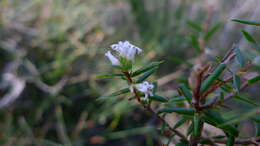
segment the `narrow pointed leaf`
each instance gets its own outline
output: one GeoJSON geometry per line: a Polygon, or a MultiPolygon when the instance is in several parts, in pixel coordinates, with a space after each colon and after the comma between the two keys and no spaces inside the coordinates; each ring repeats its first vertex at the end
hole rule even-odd
{"type": "Polygon", "coordinates": [[[129,92],[130,92],[129,88],[126,88],[122,89],[111,94],[102,96],[101,98],[106,97],[110,97],[117,96],[128,93],[129,92]]]}
{"type": "Polygon", "coordinates": [[[154,94],[154,95],[149,97],[149,99],[156,101],[162,102],[166,102],[169,100],[167,98],[154,94]]]}
{"type": "Polygon", "coordinates": [[[239,95],[235,95],[234,98],[244,103],[255,106],[259,106],[259,104],[258,104],[254,101],[251,100],[246,97],[239,95]]]}
{"type": "MultiPolygon", "coordinates": [[[[179,96],[181,97],[175,97],[171,98],[170,102],[181,102],[187,100],[187,98],[183,96],[179,96]]],[[[191,100],[191,99],[192,98],[188,99],[191,100]]]]}
{"type": "Polygon", "coordinates": [[[204,80],[201,87],[201,91],[202,93],[206,91],[214,82],[214,81],[218,79],[218,78],[224,70],[226,67],[227,66],[223,63],[221,63],[214,71],[209,77],[204,80]]]}
{"type": "Polygon", "coordinates": [[[186,135],[188,136],[193,132],[194,128],[194,123],[192,122],[188,128],[187,131],[186,135]]]}
{"type": "Polygon", "coordinates": [[[184,123],[188,120],[184,118],[180,120],[174,125],[173,129],[176,129],[184,124],[184,123]]]}
{"type": "Polygon", "coordinates": [[[260,81],[260,75],[257,76],[249,80],[248,81],[249,84],[251,85],[260,81]]]}
{"type": "Polygon", "coordinates": [[[194,126],[193,135],[195,137],[200,137],[201,133],[201,128],[203,123],[202,123],[200,115],[197,113],[195,113],[193,117],[193,121],[194,125],[192,126],[194,126]]]}
{"type": "Polygon", "coordinates": [[[238,136],[238,130],[234,127],[230,125],[222,125],[220,124],[224,124],[226,121],[222,118],[220,114],[213,110],[206,110],[205,109],[204,114],[203,120],[207,123],[214,126],[219,128],[231,135],[236,136],[238,136]]]}
{"type": "Polygon", "coordinates": [[[192,116],[194,114],[194,110],[192,109],[186,108],[175,107],[171,108],[163,108],[158,111],[158,114],[163,113],[173,113],[173,112],[184,115],[188,115],[192,116]]]}
{"type": "Polygon", "coordinates": [[[225,123],[223,123],[218,126],[222,127],[227,125],[236,124],[243,120],[246,120],[256,115],[259,109],[257,108],[255,108],[251,110],[242,114],[239,114],[235,117],[229,120],[224,122],[225,123]]]}
{"type": "Polygon", "coordinates": [[[150,70],[146,72],[140,77],[138,78],[137,83],[138,83],[142,82],[154,73],[156,72],[156,69],[152,69],[154,70],[150,70]]]}
{"type": "Polygon", "coordinates": [[[119,73],[117,74],[102,74],[95,76],[98,78],[106,78],[119,77],[123,77],[124,75],[119,73]]]}
{"type": "Polygon", "coordinates": [[[130,75],[133,77],[137,76],[143,73],[156,68],[161,64],[164,62],[162,61],[158,61],[160,62],[152,62],[149,64],[137,70],[130,75]]]}
{"type": "Polygon", "coordinates": [[[191,104],[192,96],[192,95],[190,91],[186,85],[185,84],[181,84],[179,87],[187,101],[190,103],[188,104],[191,104]]]}
{"type": "Polygon", "coordinates": [[[246,31],[244,30],[242,30],[243,35],[247,40],[248,41],[252,43],[256,43],[255,39],[246,31]]]}
{"type": "Polygon", "coordinates": [[[244,24],[251,25],[260,26],[260,21],[252,21],[246,20],[236,19],[232,19],[232,21],[237,22],[244,24]]]}

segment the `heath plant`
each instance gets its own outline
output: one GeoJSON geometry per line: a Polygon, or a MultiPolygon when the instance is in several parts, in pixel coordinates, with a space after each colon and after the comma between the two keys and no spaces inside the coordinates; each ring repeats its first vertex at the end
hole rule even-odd
{"type": "MultiPolygon", "coordinates": [[[[259,104],[244,96],[243,91],[247,88],[260,80],[259,72],[250,72],[249,69],[253,63],[246,59],[240,49],[235,45],[230,49],[226,53],[223,57],[216,57],[216,63],[210,63],[203,61],[193,65],[190,75],[185,83],[181,83],[176,90],[178,95],[170,98],[161,96],[157,94],[157,86],[156,81],[148,82],[147,78],[155,72],[163,61],[156,62],[152,62],[136,70],[132,69],[135,64],[135,58],[142,53],[145,53],[144,50],[134,45],[127,41],[121,41],[112,45],[105,55],[111,63],[116,72],[111,74],[99,75],[99,77],[118,77],[127,82],[128,86],[109,95],[104,95],[103,98],[110,97],[114,98],[117,96],[130,93],[129,102],[133,100],[158,119],[164,126],[163,130],[169,132],[166,135],[169,139],[168,145],[173,140],[176,145],[186,145],[195,146],[200,144],[211,145],[225,144],[231,146],[236,144],[241,145],[260,145],[260,134],[259,127],[260,117],[256,114],[260,113],[259,104]],[[223,116],[223,109],[230,109],[232,102],[226,102],[231,99],[235,99],[251,106],[248,112],[232,115],[228,117],[223,116]],[[238,125],[243,120],[250,120],[256,123],[255,127],[256,131],[253,137],[245,138],[241,137],[238,125]],[[203,134],[206,124],[221,130],[224,134],[211,136],[203,134]],[[175,125],[171,125],[166,119],[165,114],[177,113],[181,118],[175,125]],[[185,123],[189,125],[187,128],[186,133],[177,129],[185,123]],[[231,68],[231,64],[239,64],[239,69],[235,71],[231,68]],[[151,106],[155,102],[159,102],[160,106],[151,106]]],[[[249,41],[251,37],[244,33],[249,41]]]]}

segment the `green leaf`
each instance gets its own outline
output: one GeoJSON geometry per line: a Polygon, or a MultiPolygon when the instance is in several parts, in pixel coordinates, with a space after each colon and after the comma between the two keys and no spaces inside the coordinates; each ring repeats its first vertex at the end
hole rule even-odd
{"type": "Polygon", "coordinates": [[[189,20],[188,19],[187,23],[190,27],[199,32],[202,32],[203,30],[201,26],[189,20]]]}
{"type": "Polygon", "coordinates": [[[214,81],[218,79],[218,77],[219,77],[226,67],[227,66],[223,63],[221,63],[214,71],[209,77],[204,80],[201,87],[201,91],[202,93],[206,91],[214,82],[214,81]]]}
{"type": "Polygon", "coordinates": [[[260,75],[259,75],[255,77],[249,80],[248,79],[248,84],[251,85],[258,82],[259,80],[260,82],[260,75]]]}
{"type": "Polygon", "coordinates": [[[234,74],[233,75],[233,84],[237,92],[239,92],[241,83],[240,78],[238,75],[234,74]]]}
{"type": "Polygon", "coordinates": [[[247,31],[243,30],[240,32],[242,32],[244,36],[249,42],[253,43],[257,43],[254,39],[247,31]]]}
{"type": "Polygon", "coordinates": [[[106,97],[112,97],[117,96],[128,93],[129,92],[130,92],[129,88],[125,88],[123,89],[122,89],[111,94],[107,95],[101,96],[101,98],[106,97]]]}
{"type": "Polygon", "coordinates": [[[189,103],[190,104],[191,104],[192,96],[191,92],[190,91],[186,85],[185,84],[181,84],[179,87],[182,93],[186,99],[189,103]]]}
{"type": "Polygon", "coordinates": [[[118,77],[122,77],[125,75],[118,73],[116,74],[102,74],[95,76],[98,78],[107,78],[118,77]]]}
{"type": "Polygon", "coordinates": [[[192,116],[194,114],[194,110],[192,109],[178,107],[174,107],[172,108],[163,108],[158,111],[158,114],[163,113],[170,113],[174,112],[179,114],[192,116]]]}
{"type": "Polygon", "coordinates": [[[255,106],[259,106],[260,105],[256,103],[256,102],[249,99],[245,97],[239,95],[235,95],[234,98],[245,103],[255,106]]]}
{"type": "Polygon", "coordinates": [[[208,41],[213,35],[214,33],[215,35],[215,31],[216,33],[217,31],[220,27],[222,25],[219,24],[217,24],[214,26],[205,34],[204,39],[204,40],[208,41]]]}
{"type": "Polygon", "coordinates": [[[218,112],[217,112],[213,110],[205,110],[204,113],[203,120],[207,123],[214,126],[219,128],[231,135],[236,136],[238,136],[238,130],[234,127],[230,125],[220,125],[225,123],[225,121],[218,112]]]}
{"type": "MultiPolygon", "coordinates": [[[[178,97],[175,97],[171,98],[170,102],[181,102],[187,100],[186,97],[182,96],[178,97]]],[[[191,100],[190,98],[189,100],[191,100]]]]}
{"type": "Polygon", "coordinates": [[[260,26],[260,21],[252,21],[246,20],[236,19],[232,19],[232,21],[237,22],[244,24],[251,25],[260,26]]]}
{"type": "Polygon", "coordinates": [[[184,123],[188,120],[184,118],[180,120],[174,125],[173,129],[176,129],[184,124],[184,123]]]}
{"type": "Polygon", "coordinates": [[[149,64],[137,70],[130,75],[133,77],[137,76],[143,73],[156,68],[161,64],[164,62],[162,61],[158,61],[160,62],[152,62],[149,64]]]}
{"type": "Polygon", "coordinates": [[[233,118],[229,120],[224,122],[225,123],[220,124],[219,126],[223,127],[224,126],[232,124],[235,124],[243,120],[245,120],[257,114],[257,113],[259,109],[257,108],[255,108],[242,114],[239,114],[233,118]]]}
{"type": "Polygon", "coordinates": [[[189,135],[193,132],[194,128],[192,127],[194,127],[194,123],[192,122],[188,128],[187,131],[186,135],[188,136],[189,135]]]}
{"type": "Polygon", "coordinates": [[[149,99],[156,101],[163,102],[168,102],[168,99],[164,97],[154,94],[153,96],[149,96],[149,99]]]}
{"type": "Polygon", "coordinates": [[[150,70],[146,72],[140,77],[138,78],[137,83],[138,83],[142,82],[146,79],[151,75],[156,72],[156,69],[152,69],[154,70],[150,70]]]}

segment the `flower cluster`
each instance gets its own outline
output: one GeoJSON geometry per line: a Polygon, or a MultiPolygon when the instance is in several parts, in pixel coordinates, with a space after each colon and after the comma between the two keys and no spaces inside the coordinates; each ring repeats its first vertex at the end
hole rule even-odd
{"type": "Polygon", "coordinates": [[[150,96],[153,96],[153,91],[154,85],[149,83],[150,82],[144,81],[145,82],[141,83],[130,86],[130,91],[133,92],[134,92],[134,88],[135,88],[139,91],[145,94],[144,100],[148,100],[149,95],[150,96]]]}
{"type": "MultiPolygon", "coordinates": [[[[105,54],[105,56],[109,59],[112,64],[113,65],[117,66],[121,66],[123,69],[125,64],[122,61],[123,59],[126,60],[132,64],[135,58],[135,55],[139,54],[143,51],[140,48],[134,45],[133,45],[127,41],[120,41],[116,44],[112,44],[111,47],[116,53],[116,56],[115,56],[110,52],[112,51],[107,51],[105,54]]],[[[153,91],[154,85],[146,81],[143,82],[138,84],[130,83],[130,91],[133,92],[134,92],[135,89],[140,92],[144,93],[145,96],[144,96],[143,100],[148,100],[149,96],[153,96],[153,91]]],[[[124,70],[123,72],[125,72],[124,70]]]]}
{"type": "MultiPolygon", "coordinates": [[[[112,50],[116,51],[117,55],[120,57],[122,57],[130,61],[133,61],[135,57],[136,54],[140,54],[142,52],[142,48],[141,50],[140,48],[133,45],[127,41],[120,41],[116,44],[111,45],[112,50]]],[[[111,61],[112,65],[120,65],[120,62],[118,58],[113,55],[112,55],[111,51],[107,51],[105,54],[106,58],[107,56],[110,61],[111,61]]]]}

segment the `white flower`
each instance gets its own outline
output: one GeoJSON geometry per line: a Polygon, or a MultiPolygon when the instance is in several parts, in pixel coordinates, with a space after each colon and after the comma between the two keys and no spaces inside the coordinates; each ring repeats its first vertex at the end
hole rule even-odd
{"type": "MultiPolygon", "coordinates": [[[[149,82],[145,81],[144,82],[139,84],[135,84],[134,87],[139,91],[145,94],[144,100],[148,100],[149,95],[150,96],[153,96],[153,91],[154,85],[153,84],[149,84],[149,82]]],[[[130,85],[130,89],[131,91],[131,87],[130,85]]]]}
{"type": "Polygon", "coordinates": [[[143,50],[133,45],[127,41],[121,42],[123,41],[120,41],[116,44],[111,45],[111,48],[116,51],[117,51],[118,55],[123,57],[129,60],[133,61],[135,57],[136,54],[140,54],[142,51],[143,50]]]}
{"type": "Polygon", "coordinates": [[[110,61],[111,61],[112,65],[120,65],[120,63],[118,59],[114,56],[112,55],[110,51],[107,51],[105,54],[106,58],[107,56],[110,61]]]}

